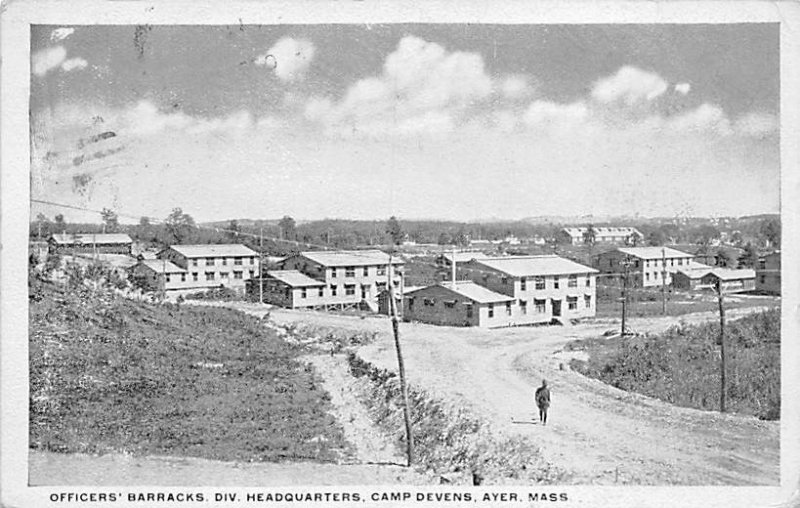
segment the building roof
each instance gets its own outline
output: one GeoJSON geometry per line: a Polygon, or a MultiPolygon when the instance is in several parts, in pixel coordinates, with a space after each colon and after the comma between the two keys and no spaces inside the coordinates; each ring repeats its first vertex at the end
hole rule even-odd
{"type": "Polygon", "coordinates": [[[515,277],[532,276],[596,273],[598,270],[555,255],[543,255],[541,256],[518,256],[490,257],[483,259],[476,259],[474,262],[515,277]]]}
{"type": "Polygon", "coordinates": [[[188,258],[217,257],[237,257],[258,256],[257,252],[241,244],[207,244],[183,245],[179,244],[170,246],[171,249],[188,258]]]}
{"type": "Polygon", "coordinates": [[[750,269],[737,269],[717,268],[710,270],[714,275],[724,281],[746,279],[754,279],[756,275],[754,270],[750,269]]]}
{"type": "MultiPolygon", "coordinates": [[[[389,264],[389,255],[377,249],[371,250],[351,250],[347,251],[343,250],[333,251],[305,251],[300,253],[300,255],[323,266],[335,267],[344,266],[385,265],[389,264]]],[[[396,256],[392,257],[392,264],[404,264],[403,260],[396,256]]]]}
{"type": "Polygon", "coordinates": [[[324,286],[325,283],[312,278],[296,270],[276,270],[272,271],[268,271],[267,275],[284,283],[292,287],[315,287],[324,286]]]}
{"type": "Polygon", "coordinates": [[[662,259],[662,250],[665,257],[668,258],[693,258],[695,255],[666,247],[623,247],[617,249],[618,251],[631,256],[647,260],[658,259],[662,259]]]}
{"type": "Polygon", "coordinates": [[[131,244],[132,240],[127,234],[109,233],[105,234],[99,233],[77,234],[65,233],[63,234],[53,234],[51,237],[56,243],[64,245],[85,244],[131,244]]]}
{"type": "MultiPolygon", "coordinates": [[[[602,227],[593,226],[596,235],[603,236],[608,235],[612,235],[616,236],[623,235],[629,236],[630,234],[635,233],[640,236],[642,236],[640,232],[634,227],[608,227],[600,226],[602,227]]],[[[576,237],[574,236],[581,237],[588,229],[588,227],[566,227],[562,229],[571,236],[576,237]]]]}
{"type": "MultiPolygon", "coordinates": [[[[484,259],[488,257],[485,253],[478,251],[473,252],[456,252],[455,257],[456,263],[466,262],[475,259],[484,259]]],[[[449,262],[452,262],[453,256],[453,252],[442,254],[442,257],[449,262]]]]}
{"type": "Polygon", "coordinates": [[[713,268],[706,266],[693,266],[695,267],[683,268],[679,268],[676,272],[684,275],[692,279],[697,279],[701,278],[711,272],[713,268]]]}
{"type": "Polygon", "coordinates": [[[411,296],[415,293],[433,287],[442,287],[458,295],[471,300],[476,303],[493,303],[513,301],[514,298],[492,291],[471,281],[456,281],[455,284],[452,282],[443,282],[437,285],[420,288],[410,292],[406,291],[403,295],[411,296]]]}
{"type": "Polygon", "coordinates": [[[144,259],[140,261],[139,260],[139,264],[148,268],[152,270],[157,273],[186,273],[186,270],[170,262],[165,260],[144,259]]]}

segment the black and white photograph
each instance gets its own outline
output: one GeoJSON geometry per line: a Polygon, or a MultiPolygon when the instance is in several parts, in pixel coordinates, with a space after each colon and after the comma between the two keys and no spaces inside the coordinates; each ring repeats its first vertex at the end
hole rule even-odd
{"type": "Polygon", "coordinates": [[[550,13],[505,1],[489,7],[416,2],[404,9],[383,3],[300,2],[292,6],[266,1],[242,5],[117,2],[77,4],[41,2],[53,11],[11,4],[3,15],[3,106],[3,440],[4,506],[541,506],[790,506],[798,485],[797,442],[797,252],[797,71],[786,62],[799,51],[797,5],[763,2],[737,13],[732,3],[683,3],[664,3],[662,10],[566,4],[550,13]]]}

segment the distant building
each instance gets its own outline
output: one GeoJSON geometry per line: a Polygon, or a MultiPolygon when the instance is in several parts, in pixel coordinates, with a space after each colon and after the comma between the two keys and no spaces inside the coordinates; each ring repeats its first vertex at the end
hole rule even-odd
{"type": "Polygon", "coordinates": [[[48,253],[71,254],[118,254],[131,255],[133,240],[126,234],[119,234],[115,233],[103,234],[99,233],[79,234],[63,233],[65,234],[52,234],[48,240],[48,253]]]}
{"type": "MultiPolygon", "coordinates": [[[[387,272],[390,258],[388,254],[378,250],[360,250],[358,251],[306,251],[289,257],[280,263],[281,270],[296,270],[324,284],[324,305],[345,307],[364,303],[377,312],[377,295],[387,288],[388,279],[387,272]]],[[[391,260],[394,274],[393,283],[398,292],[403,292],[403,260],[394,256],[391,260]]]]}
{"type": "Polygon", "coordinates": [[[776,251],[759,259],[756,271],[756,289],[763,292],[781,295],[781,251],[776,251]]]}
{"type": "MultiPolygon", "coordinates": [[[[455,253],[455,259],[457,265],[461,263],[469,261],[473,259],[484,259],[489,257],[486,254],[480,251],[464,251],[455,253]]],[[[448,268],[452,266],[452,262],[454,255],[452,252],[446,252],[436,257],[435,262],[440,268],[448,268]]]]}
{"type": "Polygon", "coordinates": [[[695,255],[665,247],[627,247],[617,249],[600,254],[595,257],[595,266],[603,273],[623,274],[625,267],[622,261],[629,260],[629,280],[633,286],[646,287],[659,286],[663,284],[669,285],[672,281],[672,274],[681,269],[705,266],[694,262],[695,255]]]}
{"type": "Polygon", "coordinates": [[[541,256],[510,256],[475,259],[457,266],[459,276],[468,279],[494,292],[508,296],[514,299],[511,306],[510,322],[516,325],[550,322],[553,318],[560,319],[573,319],[594,316],[596,309],[596,276],[597,270],[555,255],[541,256]]]}
{"type": "MultiPolygon", "coordinates": [[[[630,227],[609,227],[601,226],[599,227],[593,227],[595,243],[630,244],[634,236],[640,241],[644,238],[636,228],[630,227]]],[[[558,243],[566,244],[579,245],[586,243],[586,235],[589,227],[566,227],[557,232],[556,239],[558,243]]]]}
{"type": "Polygon", "coordinates": [[[256,277],[246,282],[246,291],[248,296],[257,300],[263,291],[264,302],[287,308],[326,307],[325,283],[307,276],[296,270],[275,270],[266,272],[263,278],[256,277]],[[258,286],[263,285],[263,290],[258,286]]]}
{"type": "MultiPolygon", "coordinates": [[[[158,253],[158,259],[169,261],[187,272],[187,286],[194,288],[210,288],[223,286],[243,290],[247,280],[256,277],[260,272],[259,257],[258,253],[241,244],[203,244],[201,245],[174,245],[158,253]]],[[[166,289],[184,289],[183,284],[171,288],[169,283],[166,289]]]]}
{"type": "Polygon", "coordinates": [[[514,298],[494,292],[471,281],[458,281],[454,283],[446,282],[415,290],[404,295],[404,309],[403,318],[407,321],[418,321],[437,325],[479,327],[501,327],[514,325],[514,298]]]}
{"type": "Polygon", "coordinates": [[[187,271],[167,260],[151,259],[140,259],[137,264],[130,269],[131,278],[137,286],[149,291],[189,289],[198,288],[198,283],[191,280],[187,271]]]}
{"type": "Polygon", "coordinates": [[[706,265],[730,268],[738,268],[738,261],[745,253],[744,249],[731,246],[720,246],[699,247],[694,249],[695,261],[706,265]]]}
{"type": "Polygon", "coordinates": [[[751,291],[756,288],[755,279],[755,271],[750,269],[733,269],[714,267],[696,267],[694,268],[677,270],[673,275],[673,285],[676,289],[693,290],[711,288],[715,287],[718,281],[722,280],[722,286],[723,292],[729,293],[751,291]]]}

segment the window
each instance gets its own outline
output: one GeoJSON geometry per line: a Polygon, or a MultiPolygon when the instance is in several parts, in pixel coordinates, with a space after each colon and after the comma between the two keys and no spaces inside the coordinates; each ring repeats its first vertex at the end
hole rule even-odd
{"type": "Polygon", "coordinates": [[[345,293],[348,297],[349,296],[355,295],[355,285],[353,284],[346,284],[345,287],[345,293]]]}
{"type": "Polygon", "coordinates": [[[306,288],[302,288],[300,297],[303,299],[307,298],[307,290],[306,288]]]}
{"type": "Polygon", "coordinates": [[[585,308],[589,309],[591,308],[591,304],[592,298],[590,295],[584,295],[584,298],[585,308]]]}
{"type": "Polygon", "coordinates": [[[409,310],[413,309],[414,301],[414,297],[408,297],[407,302],[408,300],[408,308],[409,310]]]}
{"type": "Polygon", "coordinates": [[[165,282],[167,282],[167,283],[171,282],[171,274],[167,273],[166,275],[165,273],[165,282]]]}
{"type": "Polygon", "coordinates": [[[764,275],[760,275],[760,282],[761,284],[765,284],[766,282],[766,276],[764,275]]]}
{"type": "Polygon", "coordinates": [[[466,309],[466,314],[467,318],[472,318],[473,316],[473,307],[471,303],[469,303],[465,305],[466,309]]]}
{"type": "Polygon", "coordinates": [[[759,259],[758,265],[759,269],[763,270],[766,269],[766,261],[765,259],[761,259],[760,261],[759,259]]]}
{"type": "Polygon", "coordinates": [[[350,266],[345,268],[345,277],[355,277],[355,267],[350,266]]]}
{"type": "Polygon", "coordinates": [[[198,281],[199,279],[199,274],[195,272],[192,274],[193,281],[198,281]]]}
{"type": "Polygon", "coordinates": [[[423,302],[424,306],[427,306],[432,307],[435,305],[435,301],[432,299],[427,298],[423,298],[423,302]]]}
{"type": "Polygon", "coordinates": [[[670,266],[674,266],[675,264],[675,260],[676,259],[672,258],[670,260],[670,266]]]}
{"type": "Polygon", "coordinates": [[[221,272],[220,274],[220,278],[223,279],[228,279],[229,273],[227,272],[221,272]]]}
{"type": "Polygon", "coordinates": [[[368,292],[369,288],[369,285],[361,285],[361,298],[366,300],[368,292]]]}
{"type": "Polygon", "coordinates": [[[211,281],[215,280],[215,273],[213,272],[205,272],[205,277],[206,281],[211,281]]]}
{"type": "Polygon", "coordinates": [[[255,263],[255,257],[250,257],[249,259],[249,263],[250,265],[254,265],[255,263]]]}
{"type": "Polygon", "coordinates": [[[332,278],[336,278],[337,276],[337,270],[334,266],[332,269],[331,267],[331,276],[332,278]]]}
{"type": "Polygon", "coordinates": [[[494,305],[492,304],[488,304],[488,316],[489,318],[493,318],[494,316],[494,305]]]}
{"type": "Polygon", "coordinates": [[[501,279],[501,284],[505,285],[508,284],[508,278],[504,276],[502,276],[501,279]]]}
{"type": "Polygon", "coordinates": [[[527,314],[527,301],[525,300],[519,300],[519,304],[521,312],[523,315],[527,314]]]}
{"type": "Polygon", "coordinates": [[[589,275],[586,276],[585,285],[587,287],[591,287],[591,276],[589,275]]]}
{"type": "Polygon", "coordinates": [[[568,295],[567,299],[568,307],[569,310],[577,310],[577,302],[578,298],[576,297],[569,297],[568,295]]]}
{"type": "Polygon", "coordinates": [[[368,266],[364,266],[363,269],[363,276],[366,277],[369,275],[369,268],[368,266]]]}
{"type": "Polygon", "coordinates": [[[650,280],[650,273],[645,273],[645,280],[648,281],[650,280]]]}
{"type": "Polygon", "coordinates": [[[233,273],[234,275],[234,279],[242,279],[243,277],[243,272],[241,271],[235,271],[233,273]]]}
{"type": "Polygon", "coordinates": [[[511,314],[512,316],[512,302],[506,302],[506,315],[510,316],[511,314]]]}
{"type": "Polygon", "coordinates": [[[526,279],[525,277],[521,277],[520,282],[520,290],[522,291],[526,291],[526,279]]]}
{"type": "Polygon", "coordinates": [[[534,280],[535,284],[535,289],[539,290],[543,290],[546,286],[545,282],[545,278],[541,276],[537,276],[534,280]]]}
{"type": "Polygon", "coordinates": [[[335,285],[331,285],[330,288],[331,296],[333,296],[333,297],[337,296],[337,286],[335,285]]]}
{"type": "Polygon", "coordinates": [[[215,258],[206,258],[206,266],[214,266],[215,264],[215,258]]]}
{"type": "Polygon", "coordinates": [[[538,313],[545,313],[546,311],[546,300],[544,299],[535,299],[534,301],[535,311],[538,313]]]}
{"type": "Polygon", "coordinates": [[[683,259],[678,259],[678,264],[679,266],[683,264],[683,259]]]}
{"type": "Polygon", "coordinates": [[[634,261],[634,266],[635,268],[639,268],[640,266],[640,259],[639,261],[638,259],[634,261]]]}
{"type": "Polygon", "coordinates": [[[455,300],[451,300],[449,301],[444,301],[444,306],[447,308],[454,308],[456,302],[455,300]]]}
{"type": "Polygon", "coordinates": [[[577,287],[577,275],[570,275],[568,278],[568,287],[573,287],[571,288],[577,287]]]}
{"type": "Polygon", "coordinates": [[[318,290],[318,297],[323,297],[324,295],[324,287],[319,287],[318,290]]]}
{"type": "Polygon", "coordinates": [[[242,265],[242,259],[241,257],[238,257],[234,258],[234,265],[242,265]]]}
{"type": "Polygon", "coordinates": [[[559,277],[554,277],[554,289],[559,289],[560,284],[560,280],[559,277]]]}
{"type": "Polygon", "coordinates": [[[192,259],[192,266],[198,266],[198,259],[192,259]]]}
{"type": "Polygon", "coordinates": [[[222,258],[222,264],[223,266],[227,266],[227,258],[222,258]]]}
{"type": "Polygon", "coordinates": [[[187,274],[183,273],[181,275],[181,282],[186,282],[186,275],[187,274]]]}
{"type": "Polygon", "coordinates": [[[376,282],[376,288],[379,293],[387,289],[387,283],[385,282],[376,282]]]}
{"type": "Polygon", "coordinates": [[[377,269],[377,275],[380,276],[386,276],[386,268],[382,266],[379,266],[377,269]]]}

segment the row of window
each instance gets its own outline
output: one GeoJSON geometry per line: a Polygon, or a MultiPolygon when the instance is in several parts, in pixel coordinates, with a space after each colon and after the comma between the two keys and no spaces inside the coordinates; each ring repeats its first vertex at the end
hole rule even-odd
{"type": "MultiPolygon", "coordinates": [[[[344,284],[344,294],[347,296],[352,296],[356,294],[356,284],[344,284]]],[[[361,285],[361,298],[368,298],[371,285],[361,285]]],[[[331,296],[338,296],[338,285],[330,285],[329,287],[331,296]]],[[[300,298],[304,299],[308,297],[310,291],[306,288],[302,288],[300,292],[300,298]]],[[[386,283],[377,283],[376,288],[379,293],[386,288],[386,283]]],[[[324,297],[324,287],[319,287],[317,290],[317,297],[324,297]]],[[[399,282],[395,280],[394,285],[399,287],[399,282]]],[[[286,287],[287,295],[290,289],[286,287]]]]}
{"type": "MultiPolygon", "coordinates": [[[[533,276],[534,289],[538,290],[542,290],[546,289],[546,278],[543,276],[533,276]]],[[[567,281],[567,287],[574,288],[578,287],[578,275],[569,275],[567,281]]],[[[520,291],[527,291],[527,278],[523,276],[520,280],[520,291]]],[[[553,289],[560,289],[560,277],[556,275],[553,279],[553,289]]],[[[584,283],[586,287],[591,287],[591,276],[586,275],[584,283]]],[[[508,278],[504,277],[500,280],[504,284],[508,283],[508,278]]]]}
{"type": "MultiPolygon", "coordinates": [[[[546,313],[546,299],[532,299],[534,310],[537,313],[546,313]]],[[[577,310],[579,298],[575,296],[567,296],[567,306],[569,310],[577,310]]],[[[519,299],[518,304],[523,315],[528,314],[528,301],[519,299]]],[[[431,298],[423,298],[423,306],[428,307],[435,307],[436,300],[431,298]]],[[[592,304],[592,295],[584,295],[583,299],[585,308],[590,309],[592,304]]],[[[487,304],[488,318],[493,318],[495,315],[495,305],[491,303],[487,304]]],[[[508,317],[512,315],[512,308],[513,302],[505,302],[505,313],[508,317]]],[[[444,300],[443,304],[445,308],[454,308],[457,302],[456,300],[444,300]]],[[[467,317],[472,317],[473,309],[471,303],[464,303],[465,308],[467,313],[467,317]]],[[[415,299],[412,297],[408,299],[408,306],[409,310],[413,309],[415,299]]]]}
{"type": "MultiPolygon", "coordinates": [[[[255,257],[233,257],[232,260],[233,265],[237,266],[244,265],[245,259],[248,260],[248,264],[253,265],[255,264],[255,257]]],[[[205,266],[216,266],[216,262],[218,258],[210,257],[204,259],[205,266]]],[[[223,267],[228,265],[228,258],[222,257],[224,258],[219,258],[223,267]]],[[[193,266],[199,266],[199,259],[194,257],[191,261],[193,266]]]]}
{"type": "MultiPolygon", "coordinates": [[[[356,277],[356,267],[344,267],[344,277],[356,277]]],[[[387,269],[386,266],[380,265],[376,267],[376,276],[386,276],[387,269]]],[[[360,271],[364,277],[368,277],[370,272],[370,266],[364,266],[360,271]]],[[[338,272],[336,267],[331,267],[331,277],[336,278],[338,272]]],[[[398,268],[394,268],[397,275],[401,274],[401,272],[398,268]]]]}
{"type": "MultiPolygon", "coordinates": [[[[186,282],[187,278],[187,273],[175,274],[166,273],[165,276],[165,282],[172,282],[174,275],[180,275],[180,282],[186,282]]],[[[212,281],[216,280],[216,272],[205,272],[205,281],[212,281]]],[[[233,271],[233,279],[243,280],[243,271],[233,271]]],[[[220,280],[229,280],[229,272],[219,272],[220,280]]],[[[199,281],[200,274],[196,272],[191,274],[193,282],[199,281]]],[[[250,270],[249,272],[251,279],[254,275],[254,270],[250,270]]]]}

